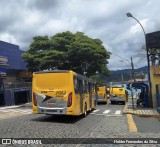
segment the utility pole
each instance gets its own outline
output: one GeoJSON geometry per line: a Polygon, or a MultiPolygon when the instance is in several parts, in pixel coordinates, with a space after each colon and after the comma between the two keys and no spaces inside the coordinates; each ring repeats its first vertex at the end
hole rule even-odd
{"type": "Polygon", "coordinates": [[[134,81],[135,82],[136,82],[135,78],[134,67],[132,58],[131,56],[131,61],[132,73],[132,77],[134,81]]]}
{"type": "MultiPolygon", "coordinates": [[[[131,61],[127,60],[123,58],[122,59],[130,63],[131,67],[130,75],[131,81],[134,80],[134,82],[136,82],[135,77],[134,66],[133,61],[131,56],[131,61]]],[[[132,86],[133,82],[132,81],[130,85],[132,99],[132,109],[134,109],[134,103],[133,94],[133,90],[132,86]]],[[[122,60],[122,62],[123,62],[123,61],[122,60]]]]}
{"type": "Polygon", "coordinates": [[[121,74],[122,84],[124,83],[123,73],[121,74]]]}
{"type": "MultiPolygon", "coordinates": [[[[133,65],[133,61],[131,56],[131,67],[132,67],[132,79],[134,79],[134,82],[135,82],[135,75],[134,75],[134,65],[133,65]]],[[[131,95],[132,95],[132,109],[134,109],[133,88],[132,88],[132,83],[130,88],[131,88],[131,95]]],[[[133,82],[132,82],[133,83],[133,82]]]]}

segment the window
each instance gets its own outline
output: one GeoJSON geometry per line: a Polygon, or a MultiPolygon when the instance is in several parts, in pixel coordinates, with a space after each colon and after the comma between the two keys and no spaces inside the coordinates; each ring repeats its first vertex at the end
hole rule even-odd
{"type": "Polygon", "coordinates": [[[77,77],[74,77],[74,85],[75,93],[78,93],[79,91],[79,82],[77,77]]]}
{"type": "Polygon", "coordinates": [[[83,80],[83,91],[84,93],[88,93],[89,89],[88,90],[89,86],[88,88],[88,82],[85,80],[83,80]]]}

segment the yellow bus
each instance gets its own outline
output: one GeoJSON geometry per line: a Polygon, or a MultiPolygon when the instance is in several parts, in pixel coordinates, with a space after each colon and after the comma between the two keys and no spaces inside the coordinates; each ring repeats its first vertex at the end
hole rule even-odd
{"type": "Polygon", "coordinates": [[[106,87],[104,86],[99,86],[98,89],[98,95],[97,102],[102,102],[106,104],[107,104],[107,98],[106,91],[106,87]]]}
{"type": "Polygon", "coordinates": [[[127,97],[125,88],[121,87],[111,87],[110,90],[110,98],[111,104],[113,104],[117,102],[121,102],[121,103],[125,104],[126,100],[127,97]]]}
{"type": "Polygon", "coordinates": [[[94,109],[97,103],[97,99],[96,82],[82,75],[76,73],[72,71],[64,70],[56,70],[54,71],[43,71],[35,72],[33,73],[32,86],[32,103],[33,113],[49,114],[56,115],[79,115],[84,114],[82,115],[86,116],[88,111],[90,111],[94,109]]]}

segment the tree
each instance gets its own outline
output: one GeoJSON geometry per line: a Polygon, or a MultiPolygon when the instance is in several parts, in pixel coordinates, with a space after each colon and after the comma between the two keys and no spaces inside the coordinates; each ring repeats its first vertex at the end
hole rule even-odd
{"type": "Polygon", "coordinates": [[[30,45],[28,50],[22,55],[23,59],[26,63],[28,70],[33,71],[56,69],[71,70],[72,70],[81,74],[87,73],[85,74],[88,76],[94,75],[97,71],[101,74],[103,75],[107,75],[108,73],[108,69],[107,67],[108,61],[107,61],[110,57],[110,52],[108,52],[102,44],[102,41],[99,39],[93,39],[87,36],[83,33],[82,32],[78,32],[74,34],[68,31],[66,32],[62,32],[50,37],[46,36],[37,36],[33,37],[33,41],[30,45]]]}
{"type": "Polygon", "coordinates": [[[97,85],[102,85],[103,82],[101,77],[98,75],[92,75],[91,78],[92,79],[96,81],[97,83],[97,85]]]}

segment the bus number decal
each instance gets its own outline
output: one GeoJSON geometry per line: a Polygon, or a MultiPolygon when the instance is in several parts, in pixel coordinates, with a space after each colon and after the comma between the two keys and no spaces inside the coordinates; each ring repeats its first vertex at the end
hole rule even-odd
{"type": "Polygon", "coordinates": [[[66,94],[66,91],[57,91],[56,94],[56,96],[62,96],[66,94]]]}
{"type": "Polygon", "coordinates": [[[47,91],[41,91],[42,94],[47,94],[47,91]]]}

